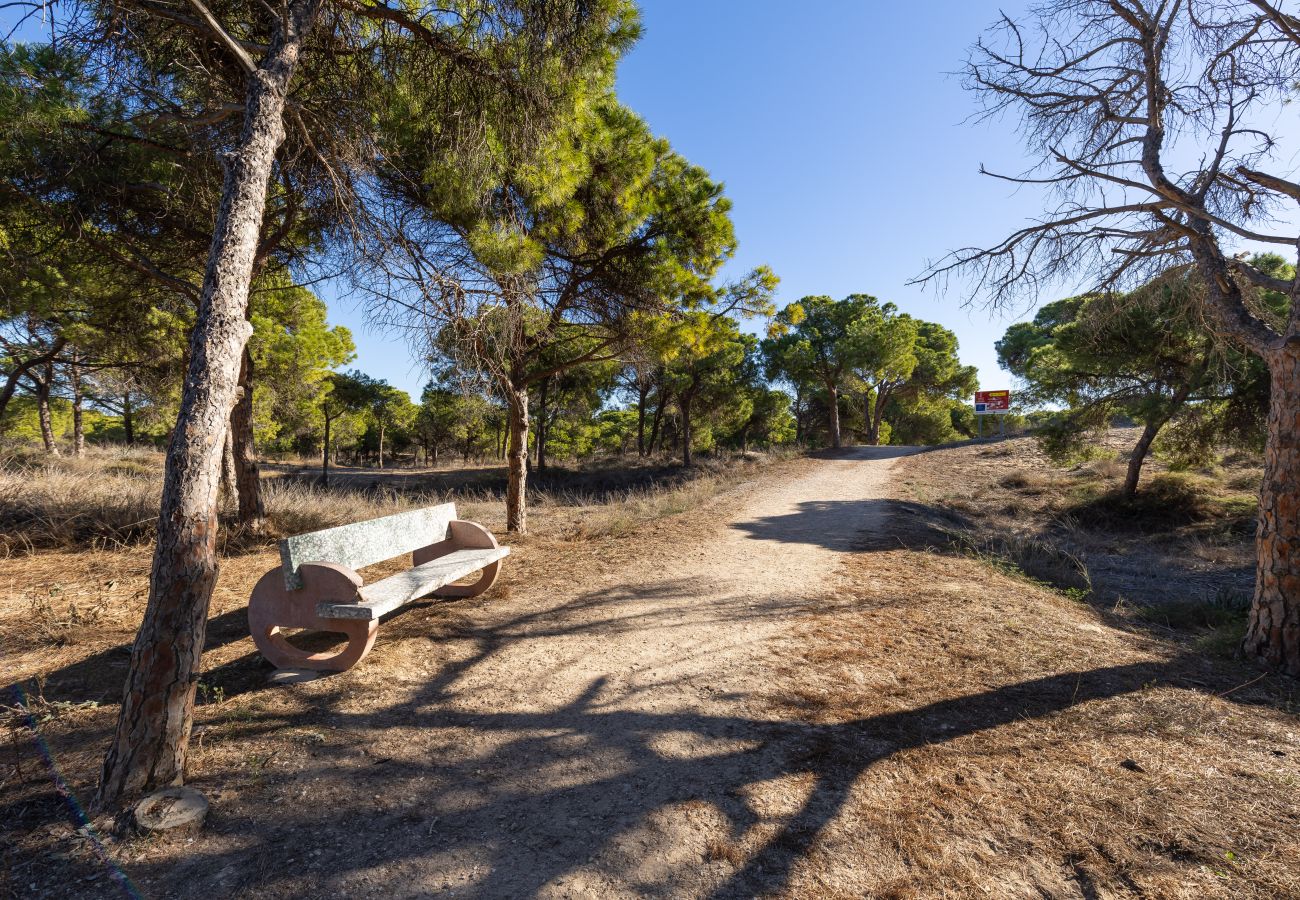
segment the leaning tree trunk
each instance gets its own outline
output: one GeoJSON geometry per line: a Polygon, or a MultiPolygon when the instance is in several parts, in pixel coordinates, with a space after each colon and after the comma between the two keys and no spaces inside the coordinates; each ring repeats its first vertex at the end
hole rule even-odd
{"type": "Polygon", "coordinates": [[[506,513],[507,531],[522,534],[527,533],[526,486],[527,476],[529,417],[527,388],[517,388],[507,383],[505,390],[508,408],[507,426],[508,432],[506,513]]]}
{"type": "Polygon", "coordinates": [[[1257,566],[1255,595],[1242,648],[1245,655],[1292,676],[1300,676],[1300,500],[1300,354],[1293,349],[1272,350],[1265,358],[1270,370],[1271,393],[1257,531],[1257,566]]]}
{"type": "Polygon", "coordinates": [[[1151,446],[1163,422],[1153,422],[1147,424],[1131,454],[1128,463],[1125,480],[1122,489],[1122,495],[1126,498],[1132,499],[1136,496],[1142,468],[1151,446]]]}
{"type": "Polygon", "coordinates": [[[230,418],[231,450],[238,523],[257,531],[261,531],[265,523],[265,509],[254,440],[253,417],[253,362],[250,350],[246,345],[242,357],[239,380],[239,395],[230,418]]]}
{"type": "Polygon", "coordinates": [[[104,808],[132,795],[182,782],[192,722],[194,697],[204,641],[209,603],[218,572],[216,556],[217,496],[224,439],[237,394],[242,353],[252,329],[244,315],[275,156],[284,136],[283,115],[289,85],[304,36],[314,22],[321,0],[295,0],[276,26],[272,42],[257,69],[249,77],[242,132],[235,147],[225,156],[225,178],[194,329],[178,418],[169,445],[147,607],[135,641],[114,736],[105,761],[96,804],[104,808]]]}
{"type": "Polygon", "coordinates": [[[1122,488],[1122,495],[1130,500],[1136,496],[1142,468],[1154,440],[1160,431],[1172,418],[1192,394],[1194,385],[1188,384],[1175,390],[1168,405],[1159,417],[1148,422],[1129,459],[1125,481],[1122,488]]]}
{"type": "Polygon", "coordinates": [[[839,394],[837,385],[829,382],[826,386],[828,391],[830,403],[829,416],[830,435],[833,449],[841,449],[841,439],[840,420],[838,404],[839,394]]]}
{"type": "Polygon", "coordinates": [[[36,394],[37,400],[39,425],[45,451],[48,455],[60,456],[53,429],[52,416],[50,405],[50,397],[54,376],[52,363],[47,363],[43,368],[43,377],[36,380],[37,389],[36,394]]]}

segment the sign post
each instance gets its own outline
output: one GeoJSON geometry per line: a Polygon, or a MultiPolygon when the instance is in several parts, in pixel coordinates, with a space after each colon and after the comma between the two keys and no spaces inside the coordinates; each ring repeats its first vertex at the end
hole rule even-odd
{"type": "MultiPolygon", "coordinates": [[[[976,391],[974,401],[974,413],[978,417],[979,427],[978,431],[979,437],[983,438],[983,416],[990,415],[1005,416],[1010,412],[1011,394],[1010,390],[992,390],[990,391],[976,391]]],[[[1005,434],[1005,419],[1000,419],[1000,433],[1005,434]]]]}

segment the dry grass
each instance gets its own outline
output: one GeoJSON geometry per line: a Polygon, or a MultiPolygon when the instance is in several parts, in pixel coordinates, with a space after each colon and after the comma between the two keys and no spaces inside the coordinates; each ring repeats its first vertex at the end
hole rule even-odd
{"type": "Polygon", "coordinates": [[[1295,799],[1300,763],[1294,748],[1296,685],[1233,665],[1179,654],[1176,648],[1107,627],[1088,607],[995,572],[973,559],[895,549],[856,559],[845,569],[841,601],[803,619],[779,670],[777,703],[819,728],[822,739],[812,751],[821,785],[844,785],[843,803],[807,847],[789,896],[996,897],[1300,897],[1300,812],[1295,799]]]}
{"type": "MultiPolygon", "coordinates": [[[[0,460],[0,556],[51,549],[121,549],[153,540],[161,485],[162,456],[152,449],[92,449],[85,458],[55,457],[24,451],[0,460]]],[[[444,502],[456,502],[465,517],[495,525],[502,517],[504,474],[500,467],[458,467],[447,470],[339,470],[330,489],[317,486],[315,468],[296,470],[281,466],[271,469],[263,487],[270,534],[254,537],[226,529],[222,534],[227,550],[245,549],[270,537],[296,534],[444,502]]],[[[748,454],[706,459],[692,469],[626,460],[621,467],[608,459],[588,469],[555,470],[535,478],[528,497],[536,520],[578,537],[627,534],[642,522],[691,509],[782,458],[748,454]]]]}
{"type": "Polygon", "coordinates": [[[1225,454],[1214,467],[1199,472],[1170,472],[1158,459],[1148,460],[1137,498],[1125,499],[1117,491],[1127,468],[1123,457],[1136,438],[1135,429],[1116,429],[1108,436],[1102,456],[1068,467],[1053,466],[1030,437],[981,444],[975,443],[922,454],[904,460],[899,469],[905,496],[956,519],[942,530],[956,533],[955,547],[1006,571],[1018,570],[1078,597],[1085,591],[1097,605],[1134,624],[1183,631],[1186,638],[1226,647],[1230,633],[1241,628],[1239,617],[1225,623],[1218,598],[1251,593],[1255,497],[1261,475],[1260,458],[1240,452],[1225,454]]]}

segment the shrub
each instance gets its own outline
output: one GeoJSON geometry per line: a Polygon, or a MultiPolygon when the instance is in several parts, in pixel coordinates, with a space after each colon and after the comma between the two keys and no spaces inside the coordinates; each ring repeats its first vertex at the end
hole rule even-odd
{"type": "Polygon", "coordinates": [[[1131,499],[1117,489],[1093,496],[1066,508],[1063,512],[1081,527],[1096,530],[1158,532],[1173,530],[1188,524],[1209,520],[1221,511],[1220,506],[1206,489],[1189,476],[1166,474],[1151,478],[1131,499]]]}

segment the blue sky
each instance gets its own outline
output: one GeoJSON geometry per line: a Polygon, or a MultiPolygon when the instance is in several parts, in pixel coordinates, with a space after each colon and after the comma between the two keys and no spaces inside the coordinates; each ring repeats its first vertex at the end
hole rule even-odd
{"type": "MultiPolygon", "coordinates": [[[[996,241],[1037,210],[1035,197],[978,174],[978,164],[1017,171],[1025,162],[1009,126],[962,124],[975,107],[955,76],[967,48],[998,15],[997,3],[935,2],[924,5],[845,0],[808,4],[706,0],[643,0],[644,37],[620,65],[619,97],[688,158],[724,182],[733,204],[739,251],[723,275],[737,276],[758,264],[769,264],[782,279],[777,299],[783,304],[809,294],[872,293],[916,316],[942,323],[958,333],[963,361],[978,366],[984,388],[1010,387],[1009,376],[998,369],[992,344],[1018,316],[994,313],[978,305],[966,306],[956,284],[946,296],[906,284],[932,259],[958,246],[996,241]],[[917,8],[925,8],[923,28],[917,21],[917,8]]],[[[335,299],[331,318],[354,329],[358,346],[357,367],[417,394],[424,377],[400,338],[367,330],[362,313],[335,299]]],[[[1013,14],[1021,4],[1000,5],[1013,14]]]]}

